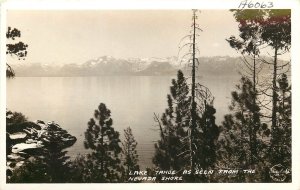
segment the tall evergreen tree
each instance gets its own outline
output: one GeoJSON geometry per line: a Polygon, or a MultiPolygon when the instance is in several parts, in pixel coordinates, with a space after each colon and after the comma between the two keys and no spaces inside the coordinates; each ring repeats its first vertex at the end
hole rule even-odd
{"type": "Polygon", "coordinates": [[[124,134],[125,138],[122,144],[123,145],[122,152],[123,157],[124,161],[123,162],[125,169],[123,177],[124,177],[124,181],[127,181],[129,176],[129,172],[132,171],[138,171],[140,167],[139,168],[138,161],[138,156],[136,148],[137,147],[137,143],[132,133],[132,131],[130,127],[129,127],[124,130],[124,134]]]}
{"type": "Polygon", "coordinates": [[[283,165],[287,168],[291,168],[291,113],[291,86],[289,85],[288,78],[286,74],[282,74],[278,80],[278,114],[277,118],[278,128],[278,138],[276,142],[277,143],[273,145],[276,147],[273,154],[271,158],[273,163],[278,163],[283,165]]]}
{"type": "Polygon", "coordinates": [[[160,119],[158,117],[156,120],[160,126],[160,130],[161,138],[155,145],[155,155],[153,159],[153,163],[161,169],[166,170],[172,169],[176,170],[180,170],[184,166],[185,166],[188,159],[187,154],[183,153],[187,151],[187,145],[186,141],[187,135],[188,124],[190,120],[190,113],[189,108],[190,106],[189,89],[182,71],[179,70],[177,74],[177,80],[173,79],[172,81],[172,85],[170,88],[170,93],[171,94],[167,95],[168,107],[165,111],[160,119]]]}
{"type": "Polygon", "coordinates": [[[91,149],[92,151],[91,157],[94,161],[94,168],[90,168],[93,170],[93,174],[91,182],[116,182],[120,180],[120,174],[121,170],[120,163],[120,157],[121,149],[120,145],[119,132],[115,131],[113,127],[112,128],[113,121],[111,118],[111,110],[107,109],[106,104],[100,103],[97,110],[95,110],[93,119],[92,117],[88,123],[88,127],[85,133],[84,145],[86,149],[91,149]]]}
{"type": "MultiPolygon", "coordinates": [[[[232,113],[225,116],[225,119],[222,124],[222,134],[219,140],[219,153],[218,166],[224,168],[231,168],[254,169],[259,170],[258,168],[262,166],[267,166],[267,163],[261,163],[266,161],[268,142],[270,131],[265,123],[262,123],[259,118],[252,118],[253,109],[259,110],[258,105],[253,100],[255,93],[253,90],[253,83],[249,79],[242,77],[239,85],[237,85],[237,91],[232,92],[232,102],[229,108],[232,113]],[[253,126],[257,127],[256,130],[255,136],[251,138],[253,126]],[[254,148],[251,141],[254,137],[256,140],[256,145],[254,148]],[[255,152],[254,156],[253,158],[253,152],[255,152]]],[[[234,180],[237,182],[242,182],[247,180],[244,175],[240,175],[234,180]]],[[[255,176],[258,178],[250,180],[262,180],[261,176],[255,176]]],[[[264,171],[257,171],[259,172],[263,175],[264,171]]]]}
{"type": "MultiPolygon", "coordinates": [[[[190,141],[191,133],[190,135],[191,113],[191,101],[190,90],[182,72],[178,70],[177,80],[173,79],[170,89],[170,93],[167,97],[168,103],[168,107],[165,111],[160,119],[156,118],[156,121],[160,127],[161,138],[155,146],[156,151],[152,162],[161,169],[164,170],[169,170],[171,169],[179,171],[186,169],[196,170],[213,168],[216,158],[216,143],[219,133],[218,127],[215,123],[215,119],[214,115],[216,111],[212,105],[204,101],[204,105],[198,106],[203,109],[196,109],[196,125],[193,134],[193,155],[194,169],[190,168],[190,141]]],[[[185,177],[184,181],[191,182],[202,181],[207,181],[207,178],[196,177],[193,174],[192,177],[185,177]]],[[[196,94],[197,97],[200,94],[196,94]]]]}
{"type": "Polygon", "coordinates": [[[215,108],[211,105],[207,104],[206,106],[205,104],[205,110],[201,117],[197,120],[199,137],[197,138],[197,142],[199,142],[195,145],[199,148],[196,149],[196,161],[198,169],[214,169],[214,167],[216,160],[216,155],[217,147],[216,147],[218,136],[219,138],[219,129],[215,122],[215,117],[214,115],[216,112],[215,108]]]}
{"type": "MultiPolygon", "coordinates": [[[[239,26],[239,32],[240,30],[239,38],[232,36],[228,39],[226,39],[229,43],[231,47],[239,51],[243,58],[242,60],[244,64],[241,68],[240,74],[251,81],[253,90],[252,99],[253,102],[252,105],[257,105],[257,101],[259,92],[259,75],[262,68],[262,62],[258,59],[260,52],[260,45],[262,45],[261,32],[262,27],[260,24],[263,20],[265,14],[264,10],[250,10],[232,10],[237,21],[240,21],[239,26]]],[[[254,106],[250,109],[253,125],[248,126],[251,134],[249,137],[250,147],[250,159],[252,163],[253,163],[257,154],[256,150],[257,144],[257,129],[259,124],[260,116],[258,106],[254,106]]]]}
{"type": "MultiPolygon", "coordinates": [[[[289,63],[282,64],[278,61],[278,57],[283,54],[289,51],[291,44],[291,9],[274,9],[268,10],[268,16],[265,20],[262,35],[262,39],[274,50],[273,56],[274,58],[272,62],[264,62],[273,66],[272,77],[272,87],[271,89],[272,93],[271,98],[272,96],[272,117],[271,115],[272,123],[272,127],[271,125],[272,131],[271,142],[272,154],[276,154],[276,152],[280,151],[276,148],[280,135],[279,122],[278,124],[277,119],[279,113],[278,90],[279,90],[278,81],[279,77],[288,70],[287,68],[290,66],[289,63]]],[[[273,157],[273,155],[270,156],[273,157]]]]}
{"type": "MultiPolygon", "coordinates": [[[[273,50],[272,60],[260,59],[263,63],[272,66],[272,77],[266,80],[265,84],[263,85],[267,87],[263,89],[259,92],[263,94],[267,97],[271,99],[271,114],[264,117],[271,118],[271,149],[270,154],[274,154],[279,151],[277,144],[280,137],[279,132],[280,131],[279,126],[278,120],[277,118],[279,114],[279,100],[278,95],[279,91],[278,80],[280,76],[284,73],[288,72],[290,64],[289,63],[283,63],[279,61],[279,56],[289,52],[291,45],[291,9],[267,9],[261,10],[256,9],[250,10],[244,9],[242,10],[233,10],[235,18],[239,23],[240,32],[242,28],[243,30],[244,38],[250,39],[254,36],[259,39],[262,43],[266,45],[273,50]]],[[[265,105],[260,105],[261,107],[265,107],[265,105]]],[[[273,157],[272,155],[269,157],[273,157]]]]}
{"type": "Polygon", "coordinates": [[[60,128],[56,125],[54,124],[50,124],[46,132],[42,134],[43,143],[44,147],[42,154],[42,160],[45,165],[45,169],[46,173],[49,177],[51,183],[63,183],[68,181],[70,176],[69,177],[70,167],[70,158],[71,157],[67,156],[67,151],[65,150],[64,149],[74,144],[76,140],[75,136],[75,140],[67,144],[62,143],[62,137],[69,135],[67,131],[60,128]]]}

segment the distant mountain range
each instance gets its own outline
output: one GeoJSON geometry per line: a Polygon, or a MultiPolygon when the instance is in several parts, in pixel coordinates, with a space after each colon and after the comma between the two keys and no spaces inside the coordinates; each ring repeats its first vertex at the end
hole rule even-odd
{"type": "MultiPolygon", "coordinates": [[[[82,64],[66,64],[59,66],[57,64],[53,65],[40,63],[28,63],[12,65],[17,76],[22,77],[58,77],[93,76],[161,76],[176,75],[177,70],[181,69],[185,72],[187,72],[189,68],[185,63],[180,64],[175,57],[161,58],[142,58],[118,59],[108,56],[103,56],[96,59],[90,60],[82,64]]],[[[197,71],[199,76],[214,75],[238,75],[238,70],[242,62],[241,58],[237,57],[221,56],[217,56],[215,57],[200,57],[197,71]]]]}

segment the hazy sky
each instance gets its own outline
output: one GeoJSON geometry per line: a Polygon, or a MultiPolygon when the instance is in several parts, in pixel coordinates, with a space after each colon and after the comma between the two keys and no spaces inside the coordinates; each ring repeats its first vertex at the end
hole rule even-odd
{"type": "MultiPolygon", "coordinates": [[[[7,12],[7,25],[21,30],[21,40],[29,45],[26,62],[57,63],[82,63],[88,60],[96,58],[100,56],[107,55],[119,58],[126,58],[163,57],[176,56],[178,52],[178,44],[181,38],[190,32],[192,10],[114,10],[58,11],[50,10],[34,11],[24,10],[20,11],[16,10],[11,10],[7,12]]],[[[224,39],[236,34],[237,36],[238,32],[237,24],[234,19],[231,12],[227,10],[203,10],[198,16],[198,22],[203,30],[199,39],[200,45],[201,56],[206,56],[227,55],[234,56],[239,55],[228,44],[224,39]]]]}

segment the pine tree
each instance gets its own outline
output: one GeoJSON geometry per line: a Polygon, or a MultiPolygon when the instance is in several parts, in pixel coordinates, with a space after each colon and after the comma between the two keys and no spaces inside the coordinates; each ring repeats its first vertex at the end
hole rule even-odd
{"type": "MultiPolygon", "coordinates": [[[[241,53],[242,57],[243,65],[241,68],[240,74],[245,78],[251,80],[252,84],[253,91],[252,96],[253,105],[256,105],[258,97],[259,91],[259,75],[262,68],[262,63],[263,62],[259,61],[260,47],[262,44],[261,34],[261,30],[262,26],[259,25],[263,20],[265,13],[263,10],[252,10],[233,10],[236,21],[240,21],[239,28],[240,33],[239,38],[232,36],[228,39],[226,39],[229,43],[231,47],[237,50],[241,53]]],[[[257,106],[253,106],[251,110],[250,110],[253,123],[253,126],[249,126],[250,135],[249,138],[251,148],[250,149],[250,159],[252,163],[253,163],[257,154],[256,150],[257,144],[257,140],[256,136],[257,130],[259,124],[260,116],[259,110],[257,106]]]]}
{"type": "MultiPolygon", "coordinates": [[[[239,168],[256,169],[262,176],[265,171],[258,171],[260,167],[264,166],[268,163],[262,163],[266,161],[268,142],[270,131],[266,124],[261,122],[259,118],[252,118],[253,109],[260,111],[259,108],[253,99],[256,93],[253,90],[253,84],[249,79],[242,77],[239,85],[237,85],[237,91],[232,92],[232,102],[229,108],[232,113],[225,116],[225,119],[222,124],[222,134],[219,140],[218,166],[224,168],[239,168]],[[256,146],[254,150],[253,149],[252,139],[256,138],[256,146]],[[254,130],[257,131],[251,139],[253,126],[258,127],[254,130]],[[253,158],[253,152],[255,152],[255,156],[253,158]]],[[[238,175],[235,182],[243,182],[246,180],[244,175],[238,175]]],[[[249,179],[252,180],[262,180],[261,176],[256,176],[256,179],[249,179]]]]}
{"type": "Polygon", "coordinates": [[[216,111],[213,106],[213,97],[208,88],[196,81],[196,71],[200,63],[197,57],[199,50],[197,47],[196,37],[199,36],[198,32],[202,31],[196,21],[198,17],[196,14],[197,10],[193,10],[191,34],[185,36],[180,40],[179,55],[184,48],[188,48],[188,52],[181,56],[181,61],[187,62],[187,63],[191,68],[191,88],[187,83],[181,71],[178,72],[177,81],[173,80],[171,90],[171,94],[167,96],[168,106],[160,121],[155,114],[155,120],[158,124],[160,128],[161,140],[155,145],[156,151],[153,161],[161,170],[174,169],[178,171],[185,169],[190,169],[192,174],[188,177],[185,177],[185,181],[192,182],[209,181],[209,179],[205,177],[198,177],[194,174],[197,169],[206,169],[211,168],[214,166],[216,159],[216,141],[219,135],[219,131],[218,127],[215,123],[215,119],[214,115],[216,111]],[[191,40],[186,42],[182,45],[185,40],[191,40]],[[177,85],[181,83],[183,85],[177,85]]]}
{"type": "Polygon", "coordinates": [[[247,9],[241,10],[233,10],[235,18],[239,23],[239,28],[243,35],[241,37],[248,40],[254,37],[262,44],[267,45],[274,52],[271,60],[259,59],[265,64],[272,67],[272,76],[266,79],[263,85],[265,87],[259,92],[268,98],[271,98],[271,106],[261,104],[260,107],[268,110],[271,109],[270,115],[262,115],[267,118],[271,118],[271,135],[270,158],[279,151],[277,146],[279,139],[279,124],[277,118],[279,114],[279,99],[278,95],[279,91],[278,80],[281,75],[288,72],[290,66],[290,62],[286,63],[279,61],[279,56],[289,52],[291,45],[291,9],[255,9],[251,10],[247,9]]]}
{"type": "Polygon", "coordinates": [[[70,167],[70,158],[71,157],[67,156],[67,151],[63,150],[72,145],[76,142],[76,137],[73,137],[74,140],[67,144],[64,143],[60,141],[62,141],[62,137],[65,137],[69,135],[67,131],[60,128],[56,125],[54,124],[50,124],[46,132],[42,134],[43,143],[44,147],[42,154],[42,160],[45,165],[46,169],[45,169],[48,176],[49,176],[50,180],[49,182],[54,183],[62,183],[67,182],[70,176],[69,177],[70,167]]]}
{"type": "Polygon", "coordinates": [[[172,81],[172,85],[170,88],[170,93],[167,97],[168,103],[168,107],[165,111],[160,119],[156,117],[156,122],[160,125],[160,129],[161,139],[155,145],[155,155],[152,162],[162,170],[167,170],[171,169],[178,170],[182,169],[182,167],[186,165],[187,158],[186,155],[181,153],[185,152],[187,147],[181,139],[186,138],[187,134],[187,130],[190,119],[190,113],[189,109],[190,103],[190,98],[188,97],[189,89],[183,74],[182,71],[179,70],[177,74],[177,80],[173,79],[172,81]]]}
{"type": "MultiPolygon", "coordinates": [[[[289,63],[281,64],[278,60],[279,55],[281,55],[289,51],[291,44],[291,9],[272,9],[268,11],[268,16],[264,23],[262,38],[274,51],[273,58],[274,56],[273,62],[269,62],[265,61],[266,64],[273,66],[272,77],[272,88],[270,89],[272,92],[272,114],[271,119],[272,117],[271,136],[271,144],[272,154],[276,154],[279,150],[277,148],[277,144],[279,140],[279,124],[277,119],[279,110],[278,103],[279,105],[278,98],[278,89],[279,91],[278,82],[279,76],[288,71],[289,67],[289,63]]],[[[275,155],[271,155],[272,158],[275,155]]]]}
{"type": "Polygon", "coordinates": [[[287,168],[291,168],[291,86],[289,85],[288,78],[286,74],[282,74],[278,80],[278,114],[277,119],[278,127],[277,140],[275,145],[273,146],[277,147],[272,155],[272,162],[275,163],[284,165],[287,168]]]}
{"type": "MultiPolygon", "coordinates": [[[[190,133],[189,133],[191,121],[191,101],[190,90],[182,72],[178,70],[177,80],[173,79],[170,89],[170,93],[167,97],[168,103],[168,107],[165,111],[160,119],[156,116],[156,121],[160,127],[161,140],[158,141],[155,145],[155,155],[152,162],[161,169],[164,170],[172,170],[181,171],[190,168],[190,133]]],[[[193,170],[199,169],[206,169],[213,168],[216,160],[216,140],[219,135],[219,131],[218,127],[215,123],[215,117],[214,115],[216,111],[212,105],[203,101],[203,105],[196,104],[203,109],[196,109],[196,126],[194,127],[193,138],[193,151],[194,149],[193,158],[194,166],[193,170]]],[[[187,176],[184,180],[188,182],[205,181],[209,180],[206,178],[201,178],[194,176],[191,178],[187,176]]],[[[196,97],[200,94],[197,92],[196,97]]]]}
{"type": "Polygon", "coordinates": [[[201,117],[199,117],[197,121],[198,125],[199,126],[197,130],[199,134],[196,145],[198,147],[196,153],[196,161],[198,169],[214,169],[214,165],[216,161],[216,142],[219,136],[219,129],[215,122],[215,117],[214,115],[216,112],[215,108],[211,105],[205,105],[205,110],[201,117]]]}
{"type": "MultiPolygon", "coordinates": [[[[12,56],[16,56],[19,60],[23,59],[24,60],[27,55],[27,51],[28,45],[20,41],[17,43],[10,43],[6,44],[6,54],[8,54],[12,56]]],[[[10,27],[9,26],[6,35],[7,40],[9,40],[13,41],[17,38],[21,37],[21,32],[17,29],[15,28],[13,29],[10,27]]],[[[6,77],[9,78],[13,78],[15,75],[15,73],[11,66],[7,63],[6,64],[6,77]]]]}
{"type": "Polygon", "coordinates": [[[107,109],[106,105],[101,102],[96,111],[95,109],[94,118],[89,119],[91,120],[88,123],[88,127],[85,133],[84,145],[86,149],[91,149],[92,151],[91,157],[94,161],[93,166],[95,167],[91,168],[93,174],[92,177],[91,182],[116,182],[120,180],[120,173],[121,169],[120,164],[120,158],[121,149],[120,145],[119,132],[115,131],[113,127],[112,128],[113,121],[111,118],[111,113],[109,109],[107,109]]]}
{"type": "MultiPolygon", "coordinates": [[[[271,70],[271,76],[261,76],[261,81],[259,85],[259,88],[255,86],[257,81],[253,76],[259,77],[255,72],[254,62],[252,65],[247,62],[245,65],[252,74],[252,87],[257,90],[255,91],[257,95],[253,102],[254,105],[257,99],[257,105],[259,110],[254,107],[251,115],[253,121],[263,119],[270,119],[271,131],[266,124],[260,124],[263,130],[260,130],[258,123],[250,124],[254,127],[251,130],[253,136],[248,136],[253,143],[249,150],[252,150],[250,155],[252,164],[257,164],[257,160],[264,160],[265,162],[266,171],[276,164],[282,161],[280,157],[286,157],[286,153],[290,147],[288,137],[286,143],[282,147],[281,145],[284,132],[280,129],[284,128],[287,129],[290,127],[282,127],[282,123],[290,123],[288,122],[282,122],[284,118],[288,118],[289,108],[283,106],[282,101],[286,90],[284,86],[288,86],[286,82],[281,81],[283,86],[280,83],[281,77],[289,72],[290,62],[279,61],[279,56],[289,52],[291,45],[291,10],[287,9],[244,9],[240,10],[233,10],[235,19],[239,23],[240,37],[242,40],[232,37],[228,40],[231,46],[239,50],[243,53],[247,53],[252,57],[253,63],[257,57],[264,67],[268,66],[271,70]],[[274,52],[271,58],[265,58],[257,56],[260,52],[259,45],[270,48],[274,52]],[[261,141],[261,138],[255,139],[255,135],[261,135],[263,131],[270,135],[264,139],[264,143],[255,142],[257,141],[261,141]],[[263,143],[264,153],[260,152],[261,146],[263,143]],[[286,117],[282,115],[285,111],[287,111],[286,117]],[[282,150],[284,146],[286,149],[282,150]]],[[[286,134],[290,134],[288,131],[286,134]]]]}
{"type": "Polygon", "coordinates": [[[128,127],[128,128],[124,130],[124,134],[125,138],[122,144],[123,146],[122,150],[122,154],[124,158],[123,165],[124,163],[125,170],[123,175],[124,181],[127,181],[129,176],[129,172],[132,171],[138,171],[139,169],[138,160],[138,156],[136,148],[137,147],[137,143],[132,133],[132,131],[130,127],[128,127]]]}

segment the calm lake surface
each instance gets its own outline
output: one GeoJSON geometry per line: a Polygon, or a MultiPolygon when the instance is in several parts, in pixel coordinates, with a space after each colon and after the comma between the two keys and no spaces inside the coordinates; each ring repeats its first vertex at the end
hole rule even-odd
{"type": "MultiPolygon", "coordinates": [[[[113,121],[113,126],[121,135],[121,139],[123,139],[123,130],[130,126],[138,143],[138,150],[141,168],[152,167],[152,158],[154,154],[154,144],[159,138],[159,131],[153,119],[153,113],[162,114],[167,106],[167,101],[166,97],[169,92],[169,88],[171,84],[171,79],[176,77],[166,76],[104,76],[102,77],[18,77],[7,80],[7,108],[12,111],[22,112],[30,120],[54,121],[71,134],[77,137],[77,141],[72,147],[68,149],[70,156],[75,157],[78,153],[82,154],[86,152],[83,145],[84,137],[84,133],[87,127],[87,123],[100,103],[105,103],[110,110],[113,121]]],[[[217,111],[216,116],[217,125],[223,120],[223,115],[228,112],[228,106],[231,100],[231,91],[235,89],[235,86],[238,80],[237,77],[211,76],[201,78],[201,83],[209,87],[215,98],[214,104],[217,111]]]]}

